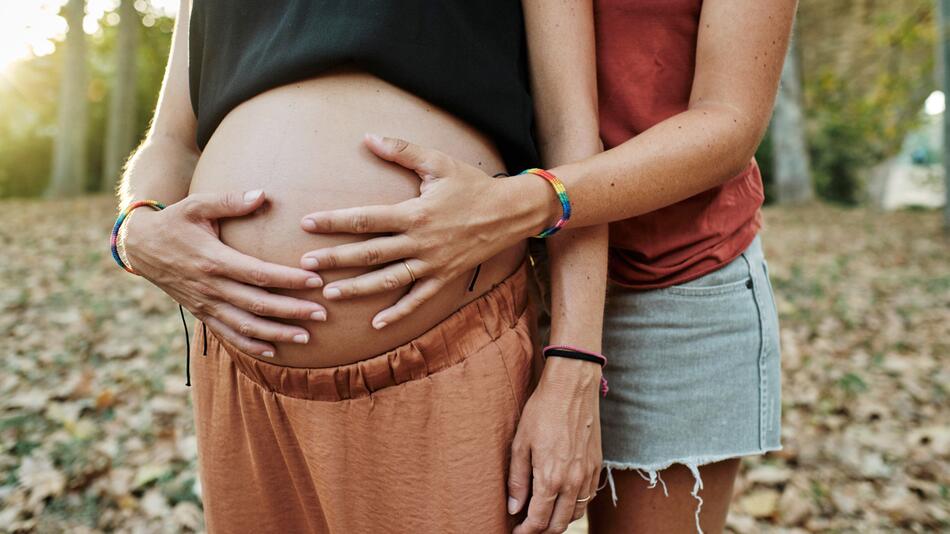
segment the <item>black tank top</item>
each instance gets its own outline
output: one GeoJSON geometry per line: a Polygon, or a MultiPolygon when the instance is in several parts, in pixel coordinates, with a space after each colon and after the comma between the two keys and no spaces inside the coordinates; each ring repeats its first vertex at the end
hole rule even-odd
{"type": "Polygon", "coordinates": [[[191,101],[198,120],[197,143],[202,150],[219,124],[231,109],[263,91],[317,75],[337,65],[352,64],[442,108],[490,137],[500,151],[509,172],[516,172],[539,163],[532,134],[533,111],[529,88],[523,16],[519,0],[194,0],[190,19],[189,68],[191,101]]]}

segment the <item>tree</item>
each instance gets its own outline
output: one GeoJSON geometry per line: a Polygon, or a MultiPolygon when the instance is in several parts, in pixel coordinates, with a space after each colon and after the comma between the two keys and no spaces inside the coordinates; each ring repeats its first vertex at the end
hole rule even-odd
{"type": "Polygon", "coordinates": [[[56,198],[60,197],[75,196],[83,191],[87,165],[86,146],[88,114],[87,105],[86,45],[83,27],[84,9],[84,0],[69,0],[63,11],[68,25],[61,82],[56,136],[54,140],[53,161],[50,184],[46,192],[46,196],[56,198]]]}
{"type": "MultiPolygon", "coordinates": [[[[947,102],[950,103],[950,0],[940,0],[940,15],[939,32],[943,79],[942,82],[944,94],[947,95],[947,102]]],[[[943,116],[943,149],[944,153],[943,158],[945,190],[944,221],[944,231],[950,234],[950,121],[949,117],[950,109],[945,109],[943,116]]]]}
{"type": "Polygon", "coordinates": [[[781,76],[781,83],[777,97],[771,125],[772,153],[777,203],[798,203],[810,201],[814,196],[809,160],[805,137],[804,116],[802,109],[802,86],[798,70],[798,53],[794,40],[789,46],[781,76]]]}
{"type": "Polygon", "coordinates": [[[134,5],[134,0],[121,0],[119,8],[120,21],[115,52],[115,68],[105,141],[101,182],[101,189],[107,191],[114,189],[123,164],[134,146],[137,134],[137,61],[140,20],[134,5]]]}

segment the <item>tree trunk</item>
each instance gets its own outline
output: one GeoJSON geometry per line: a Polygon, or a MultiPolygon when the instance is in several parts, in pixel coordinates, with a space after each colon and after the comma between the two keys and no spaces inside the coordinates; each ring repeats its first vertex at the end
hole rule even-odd
{"type": "Polygon", "coordinates": [[[781,82],[771,123],[772,155],[774,166],[774,182],[776,186],[776,201],[783,204],[806,202],[812,200],[814,195],[804,128],[804,118],[802,108],[802,86],[798,70],[798,53],[794,41],[789,46],[781,76],[781,82]]]}
{"type": "Polygon", "coordinates": [[[85,34],[83,29],[84,7],[84,0],[69,0],[64,9],[64,14],[68,24],[68,30],[65,45],[58,114],[58,126],[54,142],[51,180],[46,192],[47,197],[59,198],[78,195],[84,191],[87,164],[86,149],[87,125],[88,119],[86,77],[86,51],[85,34]]]}
{"type": "Polygon", "coordinates": [[[115,71],[104,148],[103,170],[101,189],[105,191],[112,191],[116,187],[121,170],[136,141],[137,107],[137,51],[140,20],[134,5],[134,0],[122,0],[119,9],[120,20],[115,57],[115,71]]]}
{"type": "Polygon", "coordinates": [[[950,117],[950,79],[950,0],[940,0],[939,11],[940,18],[939,31],[942,65],[942,83],[946,104],[943,116],[943,157],[945,192],[944,219],[944,231],[950,235],[950,117]]]}

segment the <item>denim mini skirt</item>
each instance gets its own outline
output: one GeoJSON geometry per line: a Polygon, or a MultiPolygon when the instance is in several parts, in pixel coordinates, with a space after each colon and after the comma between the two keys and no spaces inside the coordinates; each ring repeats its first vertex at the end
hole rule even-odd
{"type": "Polygon", "coordinates": [[[655,290],[635,290],[611,283],[608,288],[605,314],[603,351],[610,361],[604,371],[609,383],[609,392],[601,402],[602,447],[608,482],[612,485],[611,469],[636,469],[655,486],[659,471],[676,463],[686,465],[695,477],[694,497],[702,486],[698,466],[723,460],[780,449],[781,398],[779,324],[767,265],[758,235],[741,255],[718,270],[682,284],[655,290]]]}

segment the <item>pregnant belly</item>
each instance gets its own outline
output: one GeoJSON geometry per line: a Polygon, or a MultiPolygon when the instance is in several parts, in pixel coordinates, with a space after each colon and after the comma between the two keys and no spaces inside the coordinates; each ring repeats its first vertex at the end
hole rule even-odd
{"type": "MultiPolygon", "coordinates": [[[[251,215],[219,221],[222,242],[244,253],[276,263],[298,267],[302,254],[317,248],[364,240],[375,236],[309,234],[300,228],[301,217],[314,211],[355,206],[396,203],[419,195],[419,179],[414,173],[375,157],[361,143],[366,132],[403,138],[438,149],[493,174],[506,170],[496,149],[488,139],[463,122],[420,99],[368,74],[342,71],[265,92],[237,106],[220,124],[203,152],[193,176],[190,192],[219,192],[263,189],[269,202],[251,215]]],[[[371,357],[413,339],[508,276],[523,261],[524,245],[520,244],[497,255],[482,266],[474,291],[467,291],[471,271],[450,282],[443,291],[409,317],[379,331],[372,328],[371,319],[379,311],[397,301],[406,292],[406,288],[369,297],[330,302],[322,298],[322,290],[271,290],[279,293],[320,302],[329,310],[327,322],[274,319],[303,327],[311,333],[309,344],[276,343],[276,358],[265,360],[280,365],[303,367],[325,367],[347,364],[371,357]]],[[[326,282],[359,274],[369,269],[319,271],[326,282]]]]}

